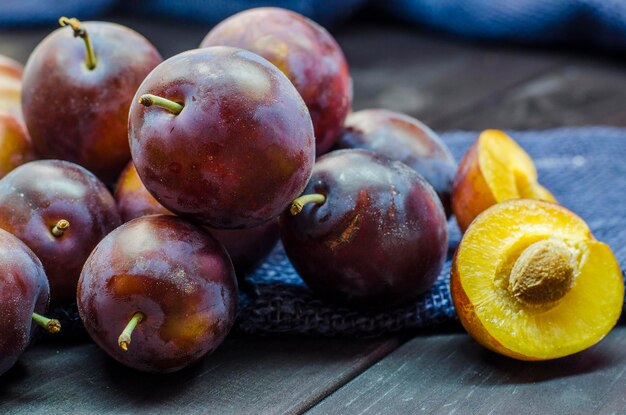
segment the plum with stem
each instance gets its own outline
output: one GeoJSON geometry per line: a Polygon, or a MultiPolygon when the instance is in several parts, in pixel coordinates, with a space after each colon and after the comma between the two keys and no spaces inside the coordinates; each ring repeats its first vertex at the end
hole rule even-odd
{"type": "Polygon", "coordinates": [[[121,224],[115,201],[103,183],[85,169],[73,163],[59,160],[36,160],[18,167],[0,180],[0,227],[14,234],[27,244],[42,261],[49,280],[53,305],[62,305],[75,301],[76,295],[76,285],[83,265],[91,251],[104,236],[121,224]]]}
{"type": "Polygon", "coordinates": [[[22,97],[22,108],[27,128],[31,135],[37,155],[41,158],[66,160],[82,165],[108,184],[112,184],[130,158],[127,130],[128,113],[131,101],[138,86],[145,77],[162,59],[154,46],[138,33],[121,25],[104,22],[81,22],[63,17],[59,21],[63,27],[54,31],[39,44],[29,58],[24,70],[22,97]]]}
{"type": "Polygon", "coordinates": [[[119,362],[136,369],[151,372],[168,372],[179,370],[217,348],[222,342],[234,323],[237,301],[237,283],[231,262],[222,245],[199,227],[173,215],[149,215],[132,220],[110,233],[95,249],[85,264],[78,286],[78,304],[80,315],[89,334],[100,347],[119,362]]]}
{"type": "Polygon", "coordinates": [[[447,221],[442,205],[432,187],[414,170],[402,163],[365,150],[338,150],[318,158],[311,180],[302,196],[294,200],[291,209],[280,216],[281,236],[287,255],[302,278],[317,293],[332,301],[365,308],[382,308],[400,304],[415,298],[429,289],[439,275],[447,254],[447,221]]]}
{"type": "Polygon", "coordinates": [[[51,333],[57,333],[61,328],[58,321],[43,316],[47,309],[50,297],[48,282],[41,262],[27,246],[17,238],[4,230],[0,229],[0,265],[2,269],[0,280],[0,375],[6,372],[17,360],[29,343],[37,325],[41,326],[51,333]]]}
{"type": "Polygon", "coordinates": [[[227,47],[214,47],[185,52],[166,60],[151,72],[138,89],[129,114],[129,136],[133,161],[144,185],[164,207],[180,216],[195,220],[213,228],[226,229],[248,228],[260,225],[278,216],[304,188],[310,176],[315,156],[315,145],[312,123],[307,108],[296,90],[282,72],[268,61],[248,51],[227,47]]]}

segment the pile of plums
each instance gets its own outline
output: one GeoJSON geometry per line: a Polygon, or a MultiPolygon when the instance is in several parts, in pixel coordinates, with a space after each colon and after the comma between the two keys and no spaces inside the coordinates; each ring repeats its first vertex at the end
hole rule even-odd
{"type": "Polygon", "coordinates": [[[61,307],[76,303],[87,332],[102,349],[127,366],[150,372],[170,372],[190,364],[219,346],[235,322],[239,283],[258,266],[280,238],[296,270],[313,291],[326,300],[354,307],[376,309],[403,304],[428,291],[441,271],[447,251],[446,221],[450,214],[450,193],[456,165],[447,148],[432,130],[409,116],[383,110],[351,112],[352,84],[344,54],[328,32],[303,16],[278,8],[257,8],[232,16],[210,31],[198,49],[183,52],[164,61],[148,40],[126,27],[106,22],[85,22],[63,17],[58,28],[35,47],[24,69],[12,61],[0,59],[0,175],[0,264],[5,271],[1,279],[0,374],[8,369],[29,342],[35,322],[53,332],[60,330],[58,321],[44,317],[49,302],[61,307]]]}

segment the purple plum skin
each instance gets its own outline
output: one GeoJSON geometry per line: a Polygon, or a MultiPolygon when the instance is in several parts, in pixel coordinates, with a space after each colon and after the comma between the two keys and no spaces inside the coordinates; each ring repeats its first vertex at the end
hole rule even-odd
{"type": "Polygon", "coordinates": [[[130,158],[127,128],[128,113],[131,101],[140,83],[162,60],[157,50],[141,35],[124,26],[105,22],[82,22],[92,42],[97,62],[93,71],[86,67],[86,49],[82,39],[74,37],[73,32],[69,27],[59,28],[46,37],[32,53],[24,69],[22,96],[22,108],[26,125],[31,136],[38,158],[67,160],[83,166],[94,173],[107,184],[112,184],[130,158]]]}
{"type": "Polygon", "coordinates": [[[352,106],[352,83],[346,59],[340,47],[332,36],[322,27],[298,13],[279,8],[264,7],[247,10],[232,16],[219,24],[210,31],[201,43],[200,47],[220,46],[230,46],[245,49],[264,57],[278,67],[292,82],[306,103],[312,118],[316,137],[316,148],[318,156],[328,152],[340,135],[343,123],[352,106]]]}
{"type": "Polygon", "coordinates": [[[58,160],[38,160],[21,165],[0,180],[0,227],[15,235],[23,241],[33,250],[43,263],[49,281],[53,304],[64,305],[75,301],[77,284],[83,264],[95,246],[111,231],[121,224],[115,201],[103,183],[91,173],[82,167],[70,162],[58,160]],[[69,220],[70,226],[61,237],[56,237],[50,232],[59,219],[69,220]]]}
{"type": "Polygon", "coordinates": [[[128,222],[109,234],[96,248],[86,262],[78,285],[78,308],[87,332],[100,347],[116,360],[134,369],[149,372],[171,372],[181,369],[211,352],[221,344],[234,323],[238,298],[237,283],[231,262],[222,245],[200,228],[172,215],[148,215],[128,222]],[[136,312],[142,312],[146,318],[134,329],[128,351],[123,351],[118,344],[118,338],[128,322],[136,312]]]}
{"type": "Polygon", "coordinates": [[[234,230],[224,230],[205,228],[209,233],[224,245],[232,260],[238,280],[241,282],[249,275],[257,269],[275,246],[279,238],[279,231],[278,220],[275,219],[253,228],[234,230]]]}
{"type": "Polygon", "coordinates": [[[336,149],[365,149],[381,154],[391,159],[401,161],[418,172],[433,186],[441,201],[449,218],[451,214],[451,191],[457,167],[453,157],[446,145],[435,132],[418,120],[405,114],[381,109],[369,109],[352,113],[347,117],[343,132],[336,145],[336,149]]]}
{"type": "Polygon", "coordinates": [[[151,72],[139,88],[130,110],[129,133],[133,161],[146,188],[164,207],[176,214],[218,229],[250,228],[264,223],[278,216],[304,188],[310,176],[315,157],[313,128],[306,106],[287,78],[272,64],[255,54],[236,48],[215,47],[184,52],[165,61],[151,72]],[[180,103],[185,106],[177,116],[158,106],[145,107],[137,102],[140,96],[149,93],[180,103]]]}
{"type": "Polygon", "coordinates": [[[311,179],[304,193],[320,193],[327,197],[323,204],[306,204],[302,212],[294,216],[287,211],[280,217],[281,236],[287,255],[302,278],[316,293],[331,301],[361,308],[383,308],[400,304],[417,297],[432,286],[442,269],[447,253],[447,239],[446,217],[440,202],[432,187],[416,172],[404,164],[364,150],[340,150],[329,153],[318,159],[311,179]]]}
{"type": "Polygon", "coordinates": [[[143,184],[132,161],[130,161],[118,179],[114,195],[122,221],[127,222],[131,220],[142,216],[154,214],[173,214],[160,204],[148,191],[143,184]]]}
{"type": "MultiPolygon", "coordinates": [[[[272,220],[254,228],[227,230],[220,230],[204,227],[208,232],[224,245],[233,263],[237,277],[240,282],[257,268],[276,244],[279,238],[278,221],[272,220]]],[[[146,215],[155,214],[172,214],[159,203],[146,189],[138,175],[132,161],[125,169],[119,179],[115,192],[115,198],[121,215],[124,222],[146,215]]]]}
{"type": "Polygon", "coordinates": [[[0,229],[0,266],[2,270],[0,277],[0,376],[12,367],[28,345],[36,326],[32,320],[32,313],[45,314],[49,301],[49,285],[42,264],[33,252],[22,242],[17,238],[4,230],[0,229]]]}

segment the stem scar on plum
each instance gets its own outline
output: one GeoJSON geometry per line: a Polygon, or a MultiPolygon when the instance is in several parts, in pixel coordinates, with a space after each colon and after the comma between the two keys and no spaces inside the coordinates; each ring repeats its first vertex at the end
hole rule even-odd
{"type": "Polygon", "coordinates": [[[51,319],[43,316],[36,313],[32,313],[32,318],[34,322],[45,329],[50,333],[55,334],[61,330],[61,326],[60,322],[56,319],[51,319]]]}
{"type": "Polygon", "coordinates": [[[140,312],[135,312],[126,326],[120,335],[118,339],[118,345],[122,350],[127,351],[129,346],[131,342],[131,337],[132,333],[137,326],[139,324],[145,319],[145,315],[140,312]]]}
{"type": "Polygon", "coordinates": [[[60,219],[51,229],[51,231],[52,235],[58,238],[59,237],[63,236],[64,234],[70,226],[70,222],[68,220],[64,219],[60,219]]]}
{"type": "Polygon", "coordinates": [[[318,193],[314,193],[310,194],[303,195],[294,200],[291,205],[290,209],[290,213],[294,216],[299,214],[307,203],[314,203],[320,205],[325,203],[326,199],[324,195],[318,193]]]}
{"type": "Polygon", "coordinates": [[[177,115],[183,110],[184,106],[181,104],[162,97],[151,94],[144,94],[139,97],[138,103],[147,107],[154,105],[165,109],[171,112],[172,114],[177,115]]]}
{"type": "Polygon", "coordinates": [[[63,27],[69,25],[72,29],[74,33],[74,37],[78,37],[82,38],[85,44],[86,52],[86,65],[89,70],[95,69],[97,61],[90,38],[88,33],[84,27],[78,19],[74,18],[70,18],[63,16],[59,18],[59,24],[63,27]]]}
{"type": "Polygon", "coordinates": [[[510,275],[508,289],[515,299],[527,306],[541,306],[553,304],[565,296],[572,286],[575,272],[575,266],[573,257],[567,245],[563,241],[547,239],[533,243],[524,250],[514,264],[510,275]]]}

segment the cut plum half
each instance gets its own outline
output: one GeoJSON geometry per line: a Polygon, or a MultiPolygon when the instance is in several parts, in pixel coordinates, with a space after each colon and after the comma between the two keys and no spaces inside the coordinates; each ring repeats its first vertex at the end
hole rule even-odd
{"type": "Polygon", "coordinates": [[[556,204],[530,199],[521,199],[501,203],[491,207],[478,216],[465,233],[453,260],[451,275],[451,291],[457,313],[464,327],[479,343],[496,352],[522,360],[544,360],[562,357],[584,350],[601,340],[615,325],[621,313],[624,297],[624,285],[620,268],[610,248],[605,244],[594,239],[586,223],[572,212],[556,204]]]}
{"type": "Polygon", "coordinates": [[[502,131],[494,130],[485,130],[464,156],[460,164],[453,184],[452,197],[453,210],[460,228],[464,232],[475,217],[490,206],[506,200],[528,198],[556,202],[554,196],[538,182],[537,172],[531,157],[511,138],[502,131]]]}

